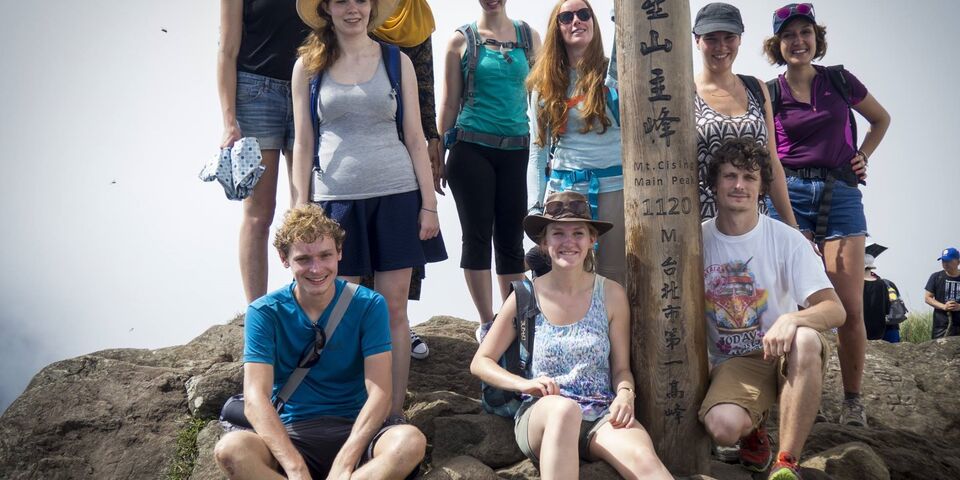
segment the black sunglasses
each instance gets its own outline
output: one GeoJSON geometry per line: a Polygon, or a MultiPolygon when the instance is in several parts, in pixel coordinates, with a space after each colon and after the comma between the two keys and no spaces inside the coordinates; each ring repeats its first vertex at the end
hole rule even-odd
{"type": "Polygon", "coordinates": [[[316,336],[315,341],[307,345],[300,357],[299,368],[311,368],[317,364],[319,360],[321,352],[325,346],[326,340],[327,340],[325,332],[316,326],[313,327],[318,334],[316,336]]]}
{"type": "Polygon", "coordinates": [[[575,11],[565,11],[558,13],[557,18],[559,23],[564,25],[572,23],[575,14],[580,21],[585,22],[592,18],[592,14],[588,8],[582,8],[575,11]]]}

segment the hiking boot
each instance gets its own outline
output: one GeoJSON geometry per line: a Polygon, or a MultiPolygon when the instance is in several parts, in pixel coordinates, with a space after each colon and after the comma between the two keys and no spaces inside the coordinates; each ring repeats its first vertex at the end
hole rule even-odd
{"type": "Polygon", "coordinates": [[[732,446],[726,446],[714,445],[712,453],[717,460],[726,463],[738,463],[739,459],[740,447],[739,442],[732,446]]]}
{"type": "Polygon", "coordinates": [[[429,353],[429,348],[425,342],[412,330],[409,331],[411,344],[411,357],[415,359],[422,360],[428,357],[429,353]]]}
{"type": "Polygon", "coordinates": [[[843,425],[863,427],[867,427],[867,418],[864,405],[863,405],[859,396],[854,398],[844,400],[841,407],[840,420],[839,424],[843,425]]]}
{"type": "Polygon", "coordinates": [[[404,415],[397,414],[393,414],[388,416],[384,422],[383,427],[399,425],[404,425],[408,424],[408,421],[404,415]]]}
{"type": "MultiPolygon", "coordinates": [[[[493,324],[493,321],[485,324],[481,323],[477,328],[475,332],[475,337],[479,345],[484,341],[483,340],[489,331],[493,324]]],[[[493,320],[496,321],[496,316],[495,314],[493,320]]]]}
{"type": "Polygon", "coordinates": [[[787,452],[783,452],[778,455],[778,459],[772,468],[768,480],[802,480],[802,478],[799,471],[800,469],[797,463],[797,459],[787,452]]]}
{"type": "Polygon", "coordinates": [[[773,453],[771,450],[771,439],[765,427],[765,417],[756,429],[752,431],[746,436],[740,439],[739,459],[742,466],[754,472],[765,472],[770,465],[773,459],[773,453]]]}

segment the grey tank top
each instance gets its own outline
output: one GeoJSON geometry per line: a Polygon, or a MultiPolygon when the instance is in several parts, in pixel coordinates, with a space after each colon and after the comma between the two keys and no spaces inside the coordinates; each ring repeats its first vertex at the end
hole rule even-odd
{"type": "Polygon", "coordinates": [[[395,121],[396,107],[395,93],[389,82],[382,59],[370,81],[354,85],[340,84],[333,80],[330,75],[324,75],[321,81],[318,110],[320,120],[319,129],[320,143],[319,154],[323,175],[322,179],[314,184],[314,201],[365,199],[413,191],[418,189],[411,158],[405,146],[398,138],[395,121]]]}

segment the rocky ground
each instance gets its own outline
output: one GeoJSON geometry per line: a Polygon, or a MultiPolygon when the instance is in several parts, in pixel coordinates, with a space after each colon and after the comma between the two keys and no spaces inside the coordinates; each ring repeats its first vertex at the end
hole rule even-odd
{"type": "MultiPolygon", "coordinates": [[[[42,370],[0,419],[0,479],[57,478],[168,478],[223,479],[212,459],[212,448],[222,431],[215,420],[224,399],[241,390],[242,317],[228,324],[215,326],[186,345],[156,350],[115,349],[54,363],[42,370]],[[193,426],[203,427],[195,438],[188,433],[193,426]]],[[[871,428],[842,427],[833,423],[816,424],[802,456],[806,479],[960,479],[960,337],[917,344],[869,343],[864,387],[871,428]]],[[[537,471],[514,444],[511,421],[482,413],[478,400],[478,383],[467,371],[475,346],[472,323],[441,315],[415,328],[428,343],[432,353],[426,361],[413,361],[406,413],[412,423],[425,432],[429,440],[424,479],[539,479],[537,471]]],[[[834,353],[823,397],[824,413],[835,422],[839,412],[840,396],[839,371],[834,353]]],[[[689,478],[750,479],[749,473],[740,467],[714,462],[710,473],[689,478]]],[[[618,478],[611,467],[600,462],[582,466],[581,478],[597,479],[618,478]]]]}

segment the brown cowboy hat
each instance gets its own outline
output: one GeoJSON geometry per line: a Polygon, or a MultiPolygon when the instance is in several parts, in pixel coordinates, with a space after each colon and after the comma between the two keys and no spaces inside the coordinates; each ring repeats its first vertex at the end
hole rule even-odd
{"type": "Polygon", "coordinates": [[[597,230],[598,236],[603,234],[613,228],[613,223],[604,221],[592,220],[589,203],[584,195],[571,191],[552,193],[545,200],[543,214],[531,214],[523,219],[523,228],[526,234],[532,241],[537,242],[548,224],[559,222],[581,222],[590,224],[597,230]]]}
{"type": "MultiPolygon", "coordinates": [[[[298,14],[304,23],[315,30],[319,30],[326,26],[328,20],[319,15],[318,10],[321,0],[297,0],[297,10],[298,14]]],[[[400,0],[375,0],[376,4],[376,14],[372,20],[368,24],[368,31],[372,31],[384,23],[394,12],[400,0]]]]}

